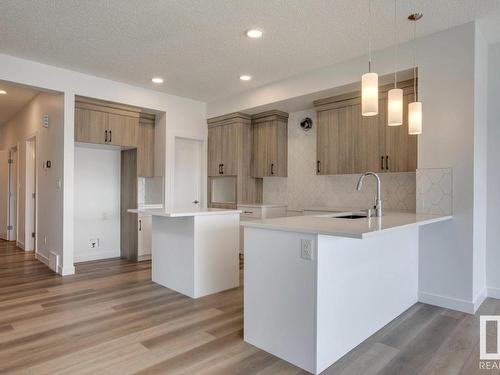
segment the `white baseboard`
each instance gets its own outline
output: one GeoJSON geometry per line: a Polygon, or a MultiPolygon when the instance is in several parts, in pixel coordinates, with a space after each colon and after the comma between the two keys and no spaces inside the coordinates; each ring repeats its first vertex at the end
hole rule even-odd
{"type": "Polygon", "coordinates": [[[62,265],[58,265],[58,273],[63,276],[75,275],[75,268],[74,266],[64,267],[60,266],[62,265]]]}
{"type": "Polygon", "coordinates": [[[454,298],[433,294],[422,292],[418,292],[418,298],[419,302],[459,311],[471,314],[475,313],[476,309],[475,305],[477,301],[470,301],[454,298]]]}
{"type": "Polygon", "coordinates": [[[79,254],[75,253],[74,256],[74,261],[75,263],[91,261],[104,259],[115,258],[120,257],[120,250],[115,250],[105,251],[99,250],[97,251],[87,251],[83,254],[79,254]]]}
{"type": "Polygon", "coordinates": [[[490,287],[487,290],[487,296],[491,298],[500,299],[500,288],[496,288],[490,287]]]}
{"type": "Polygon", "coordinates": [[[40,253],[35,253],[35,258],[43,263],[47,266],[49,265],[49,262],[48,257],[47,257],[40,253]]]}
{"type": "Polygon", "coordinates": [[[487,290],[485,287],[474,299],[474,313],[475,313],[487,297],[487,290]]]}
{"type": "Polygon", "coordinates": [[[23,250],[25,250],[25,246],[24,243],[17,241],[16,244],[17,247],[23,250]]]}

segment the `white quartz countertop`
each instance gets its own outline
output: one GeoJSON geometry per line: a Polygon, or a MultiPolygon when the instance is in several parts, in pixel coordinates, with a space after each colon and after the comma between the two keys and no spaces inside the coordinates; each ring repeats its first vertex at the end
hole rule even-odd
{"type": "Polygon", "coordinates": [[[339,212],[333,214],[284,217],[254,221],[240,222],[245,227],[261,228],[273,230],[303,233],[362,239],[386,231],[413,225],[424,225],[452,219],[452,216],[446,216],[428,215],[404,212],[387,212],[380,218],[373,217],[369,219],[365,218],[354,219],[336,218],[335,216],[354,213],[357,212],[339,212]]]}
{"type": "Polygon", "coordinates": [[[205,208],[196,209],[180,210],[171,210],[167,211],[163,208],[157,209],[128,209],[127,212],[153,216],[172,217],[172,218],[177,217],[203,216],[210,215],[238,214],[242,212],[241,210],[231,210],[225,209],[205,208]]]}
{"type": "Polygon", "coordinates": [[[238,207],[244,207],[261,208],[272,208],[287,207],[287,204],[238,204],[238,207]]]}

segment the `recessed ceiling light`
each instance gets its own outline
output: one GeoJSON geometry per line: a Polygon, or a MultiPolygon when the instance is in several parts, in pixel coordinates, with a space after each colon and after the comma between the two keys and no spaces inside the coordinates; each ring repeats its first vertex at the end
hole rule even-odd
{"type": "Polygon", "coordinates": [[[4,90],[0,90],[0,95],[4,95],[8,93],[4,90]]]}
{"type": "Polygon", "coordinates": [[[246,31],[246,36],[250,38],[254,38],[255,39],[260,38],[264,35],[263,34],[262,30],[258,29],[251,29],[246,31]]]}
{"type": "Polygon", "coordinates": [[[160,84],[164,82],[163,78],[159,77],[154,77],[153,79],[152,77],[152,82],[158,84],[160,84]]]}
{"type": "Polygon", "coordinates": [[[243,81],[248,81],[252,79],[253,78],[249,75],[242,75],[238,78],[243,81]]]}

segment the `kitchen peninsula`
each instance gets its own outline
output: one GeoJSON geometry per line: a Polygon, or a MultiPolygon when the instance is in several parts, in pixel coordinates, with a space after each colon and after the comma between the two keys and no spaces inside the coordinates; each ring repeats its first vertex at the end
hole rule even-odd
{"type": "Polygon", "coordinates": [[[166,211],[162,209],[129,209],[130,213],[146,214],[152,216],[152,281],[166,287],[193,298],[197,298],[239,286],[239,218],[241,211],[235,210],[212,209],[194,209],[182,211],[166,211]]]}
{"type": "Polygon", "coordinates": [[[257,221],[245,222],[244,323],[244,340],[314,374],[318,374],[360,343],[418,301],[418,262],[419,226],[451,219],[450,215],[443,217],[410,213],[387,212],[380,218],[368,218],[361,212],[337,212],[328,214],[279,218],[257,221]]]}

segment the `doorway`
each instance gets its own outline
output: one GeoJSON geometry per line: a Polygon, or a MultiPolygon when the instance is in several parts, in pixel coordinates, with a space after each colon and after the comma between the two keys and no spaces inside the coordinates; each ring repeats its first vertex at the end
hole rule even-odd
{"type": "Polygon", "coordinates": [[[34,137],[26,140],[26,152],[25,191],[25,236],[24,241],[25,247],[25,251],[36,251],[36,206],[37,186],[36,163],[36,138],[34,137]]]}
{"type": "Polygon", "coordinates": [[[203,206],[202,199],[203,159],[203,141],[198,139],[175,137],[175,144],[174,187],[174,198],[173,205],[174,209],[197,209],[203,206]]]}
{"type": "Polygon", "coordinates": [[[7,236],[7,241],[17,241],[17,222],[18,214],[17,210],[18,190],[17,192],[18,184],[18,157],[17,146],[13,146],[9,151],[8,167],[9,171],[8,176],[8,213],[7,236]]]}

